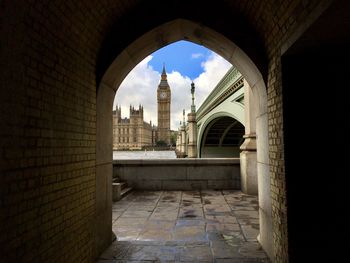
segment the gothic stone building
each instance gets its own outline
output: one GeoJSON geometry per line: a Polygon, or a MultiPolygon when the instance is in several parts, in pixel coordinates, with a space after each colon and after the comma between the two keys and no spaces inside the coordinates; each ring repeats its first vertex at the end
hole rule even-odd
{"type": "Polygon", "coordinates": [[[121,107],[116,106],[116,110],[113,111],[113,149],[116,150],[137,150],[141,149],[145,146],[151,146],[155,145],[157,137],[156,134],[157,134],[156,127],[152,125],[151,120],[150,123],[144,122],[143,117],[143,106],[140,105],[138,110],[131,106],[130,107],[130,118],[121,119],[121,107]]]}
{"type": "Polygon", "coordinates": [[[113,111],[113,150],[136,150],[141,149],[146,146],[155,146],[158,141],[162,141],[168,145],[170,144],[170,114],[171,92],[170,87],[167,81],[167,77],[164,65],[157,91],[158,113],[158,127],[143,121],[143,106],[140,105],[138,110],[131,106],[130,107],[130,118],[121,119],[121,107],[117,106],[115,111],[113,111]]]}

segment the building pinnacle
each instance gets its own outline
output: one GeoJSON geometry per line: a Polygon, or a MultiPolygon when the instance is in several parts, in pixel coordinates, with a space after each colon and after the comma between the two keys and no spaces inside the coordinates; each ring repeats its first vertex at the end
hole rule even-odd
{"type": "Polygon", "coordinates": [[[165,68],[165,63],[163,63],[163,68],[161,76],[161,80],[167,80],[167,76],[165,68]]]}
{"type": "Polygon", "coordinates": [[[183,109],[183,127],[185,127],[185,109],[183,109]]]}

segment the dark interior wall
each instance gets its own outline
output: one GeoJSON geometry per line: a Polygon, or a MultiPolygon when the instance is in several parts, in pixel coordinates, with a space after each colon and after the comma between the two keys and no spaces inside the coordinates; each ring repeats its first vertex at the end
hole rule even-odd
{"type": "Polygon", "coordinates": [[[350,43],[347,33],[350,29],[349,5],[344,3],[341,9],[332,6],[290,49],[283,57],[282,62],[283,90],[283,112],[287,198],[289,244],[290,262],[297,262],[313,261],[322,262],[338,262],[345,251],[343,242],[337,242],[341,236],[348,236],[349,232],[345,217],[344,207],[349,207],[342,182],[347,171],[345,164],[349,145],[346,128],[348,120],[347,99],[344,92],[348,86],[348,77],[350,73],[348,62],[350,57],[348,48],[350,43]]]}
{"type": "Polygon", "coordinates": [[[342,194],[338,184],[345,171],[345,141],[343,123],[347,116],[342,108],[340,95],[343,87],[339,80],[333,81],[339,74],[343,74],[345,64],[331,56],[316,52],[312,54],[306,54],[289,57],[285,57],[282,63],[283,68],[284,124],[285,159],[289,244],[289,250],[291,262],[300,262],[307,259],[311,260],[320,257],[324,259],[337,238],[339,216],[345,212],[342,207],[342,194]]]}

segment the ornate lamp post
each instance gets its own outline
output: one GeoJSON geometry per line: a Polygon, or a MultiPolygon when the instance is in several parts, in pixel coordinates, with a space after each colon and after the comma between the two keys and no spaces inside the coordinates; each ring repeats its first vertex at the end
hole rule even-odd
{"type": "Polygon", "coordinates": [[[195,97],[194,96],[195,89],[195,85],[192,81],[191,86],[192,102],[191,108],[191,112],[194,113],[196,112],[196,108],[194,102],[195,97]]]}

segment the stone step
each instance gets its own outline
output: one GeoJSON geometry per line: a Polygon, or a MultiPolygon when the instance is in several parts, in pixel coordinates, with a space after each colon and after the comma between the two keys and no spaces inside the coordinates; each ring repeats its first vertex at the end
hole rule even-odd
{"type": "Polygon", "coordinates": [[[112,181],[114,182],[112,183],[116,183],[120,182],[120,178],[118,177],[113,177],[112,181]]]}
{"type": "Polygon", "coordinates": [[[124,188],[121,192],[121,198],[122,198],[129,194],[133,189],[132,187],[128,187],[124,188]]]}
{"type": "Polygon", "coordinates": [[[121,199],[129,193],[131,192],[132,188],[133,187],[128,187],[127,183],[125,182],[113,182],[112,185],[112,198],[113,202],[121,200],[121,199]]]}
{"type": "Polygon", "coordinates": [[[127,189],[128,184],[127,186],[127,182],[119,182],[121,186],[121,190],[125,189],[126,187],[127,189]]]}

